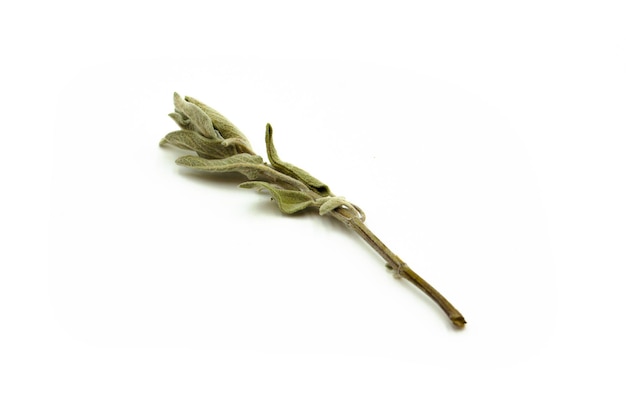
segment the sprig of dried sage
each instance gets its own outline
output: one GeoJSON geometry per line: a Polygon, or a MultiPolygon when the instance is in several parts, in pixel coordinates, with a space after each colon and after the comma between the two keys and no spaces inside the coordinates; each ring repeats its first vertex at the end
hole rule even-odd
{"type": "Polygon", "coordinates": [[[161,140],[161,144],[169,144],[185,150],[195,151],[196,155],[187,155],[177,158],[176,163],[183,166],[211,173],[237,172],[242,174],[250,180],[239,184],[243,188],[252,188],[269,192],[281,211],[286,214],[293,214],[309,208],[317,209],[320,215],[329,216],[341,222],[354,231],[370,245],[386,262],[387,266],[392,269],[397,277],[405,279],[419,288],[438,304],[455,326],[461,328],[466,324],[464,317],[436,290],[416,273],[378,239],[365,224],[365,215],[361,209],[344,198],[333,194],[328,186],[304,170],[280,159],[273,142],[273,129],[269,123],[266,127],[265,141],[269,164],[265,163],[262,157],[255,154],[247,138],[225,117],[214,109],[191,97],[183,98],[175,92],[174,97],[175,112],[169,115],[181,129],[168,134],[161,140]]]}

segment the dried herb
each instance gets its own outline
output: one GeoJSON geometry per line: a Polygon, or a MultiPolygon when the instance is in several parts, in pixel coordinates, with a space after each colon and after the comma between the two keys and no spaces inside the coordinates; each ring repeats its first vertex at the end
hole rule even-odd
{"type": "Polygon", "coordinates": [[[284,162],[279,158],[273,143],[273,131],[271,126],[267,123],[265,140],[267,153],[270,164],[264,163],[262,157],[255,154],[247,138],[227,119],[217,111],[190,97],[183,98],[175,92],[174,97],[175,112],[169,115],[182,129],[168,134],[161,140],[161,144],[170,144],[185,150],[192,150],[198,155],[187,155],[177,158],[176,163],[187,167],[212,173],[233,172],[241,173],[250,180],[239,184],[243,188],[252,188],[268,191],[282,212],[286,214],[293,214],[308,208],[317,209],[321,215],[329,216],[341,222],[354,231],[370,245],[386,262],[387,267],[393,270],[396,277],[405,279],[419,288],[438,304],[455,326],[463,328],[466,323],[462,315],[436,290],[416,273],[378,239],[364,223],[365,215],[362,210],[342,197],[335,196],[326,185],[302,169],[291,164],[284,162]]]}

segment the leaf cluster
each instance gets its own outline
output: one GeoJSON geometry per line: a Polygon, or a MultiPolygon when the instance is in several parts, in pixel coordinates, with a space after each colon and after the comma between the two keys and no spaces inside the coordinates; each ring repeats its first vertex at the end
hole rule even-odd
{"type": "Polygon", "coordinates": [[[250,180],[239,185],[243,188],[256,189],[269,192],[281,211],[287,214],[299,212],[309,207],[317,207],[321,216],[339,208],[346,208],[364,219],[362,211],[341,197],[334,196],[328,186],[301,168],[281,160],[277,153],[273,140],[273,130],[270,124],[266,124],[265,141],[269,164],[264,162],[262,157],[255,154],[246,136],[225,117],[214,109],[191,97],[183,98],[175,92],[174,97],[175,112],[168,115],[179,125],[180,129],[169,133],[161,140],[161,144],[169,144],[185,150],[193,151],[197,155],[185,155],[176,160],[177,164],[194,169],[212,173],[239,172],[250,180]]]}

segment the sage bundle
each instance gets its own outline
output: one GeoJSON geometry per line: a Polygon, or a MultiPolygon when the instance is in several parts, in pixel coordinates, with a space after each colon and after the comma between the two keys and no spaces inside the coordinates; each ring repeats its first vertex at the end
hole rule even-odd
{"type": "Polygon", "coordinates": [[[280,159],[273,142],[273,130],[270,124],[266,124],[265,139],[266,150],[269,164],[254,152],[246,136],[225,117],[214,109],[191,97],[183,98],[175,92],[174,97],[175,112],[168,114],[181,128],[168,134],[161,140],[161,145],[167,144],[195,152],[195,155],[186,155],[178,158],[175,164],[211,173],[237,172],[248,178],[238,187],[269,192],[280,210],[286,214],[293,214],[308,209],[316,209],[320,214],[341,222],[368,243],[386,262],[386,266],[394,272],[394,276],[405,279],[419,288],[437,304],[456,327],[463,327],[467,323],[459,311],[435,289],[416,273],[384,244],[365,224],[365,214],[358,206],[341,197],[334,195],[328,186],[304,170],[280,159]]]}

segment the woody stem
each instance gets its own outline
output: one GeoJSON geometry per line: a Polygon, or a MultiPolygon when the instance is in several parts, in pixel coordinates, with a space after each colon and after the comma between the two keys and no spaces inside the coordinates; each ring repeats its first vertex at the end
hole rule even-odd
{"type": "Polygon", "coordinates": [[[465,319],[459,311],[441,294],[433,287],[416,273],[384,244],[364,223],[360,218],[353,215],[343,209],[337,209],[331,213],[334,218],[342,222],[355,232],[376,251],[399,276],[404,278],[419,288],[435,302],[446,314],[453,324],[457,327],[462,328],[466,323],[465,319]]]}
{"type": "MultiPolygon", "coordinates": [[[[404,278],[408,281],[416,286],[434,301],[446,314],[453,324],[457,327],[462,328],[466,323],[465,319],[459,311],[441,294],[433,287],[416,273],[384,244],[364,223],[362,217],[357,211],[345,208],[339,208],[329,212],[329,215],[343,223],[354,231],[378,253],[396,273],[400,277],[404,278]]],[[[320,195],[307,188],[302,182],[290,176],[280,172],[269,166],[264,166],[263,171],[266,176],[274,182],[281,182],[307,193],[313,198],[319,198],[320,195]]]]}

